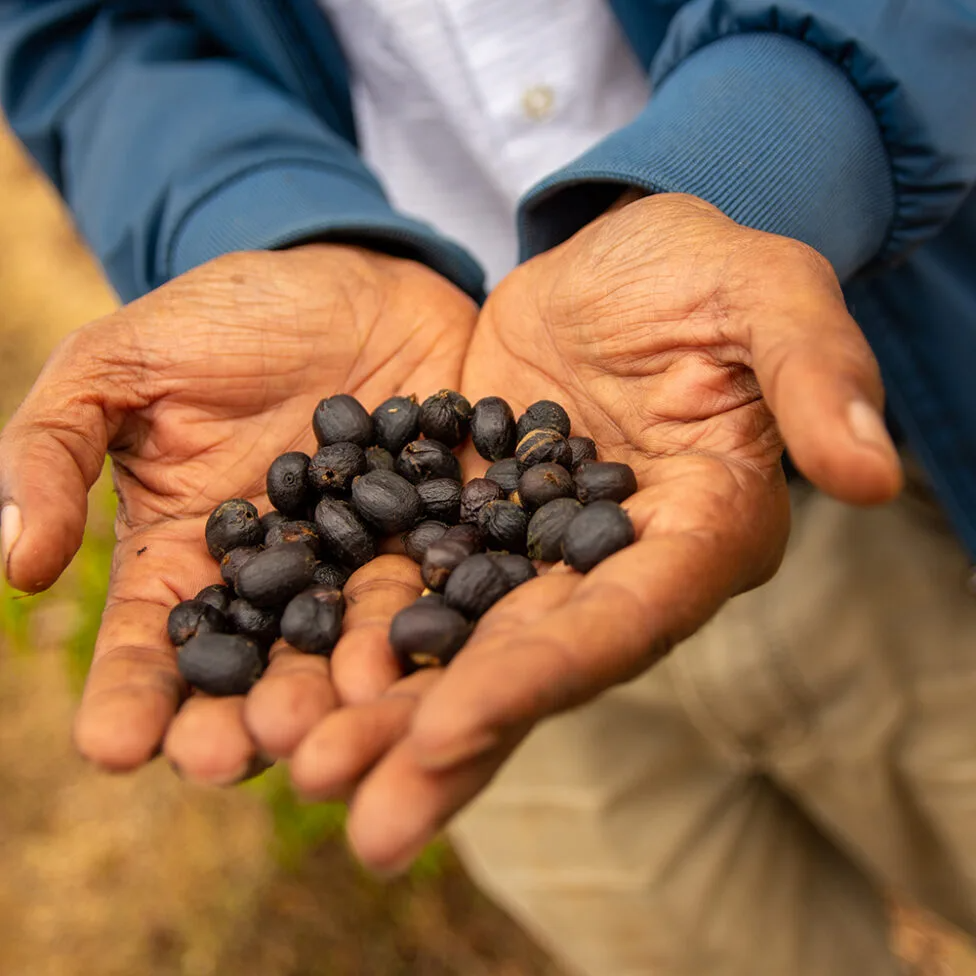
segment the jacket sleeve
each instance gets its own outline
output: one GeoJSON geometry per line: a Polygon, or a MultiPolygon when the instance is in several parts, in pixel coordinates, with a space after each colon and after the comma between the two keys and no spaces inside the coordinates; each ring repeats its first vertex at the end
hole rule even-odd
{"type": "Polygon", "coordinates": [[[679,191],[703,197],[743,224],[800,239],[826,254],[843,280],[861,269],[896,264],[948,223],[976,182],[976,1],[966,0],[691,0],[676,13],[650,67],[654,93],[639,118],[530,190],[519,210],[523,257],[558,244],[604,209],[625,184],[652,192],[679,191]]]}
{"type": "Polygon", "coordinates": [[[127,301],[212,258],[234,250],[281,247],[311,239],[334,239],[370,245],[425,262],[477,297],[481,293],[482,271],[467,253],[422,223],[395,212],[352,145],[298,99],[222,49],[196,22],[178,13],[178,4],[161,0],[104,3],[87,0],[0,0],[0,100],[14,131],[58,188],[121,298],[127,301]]]}

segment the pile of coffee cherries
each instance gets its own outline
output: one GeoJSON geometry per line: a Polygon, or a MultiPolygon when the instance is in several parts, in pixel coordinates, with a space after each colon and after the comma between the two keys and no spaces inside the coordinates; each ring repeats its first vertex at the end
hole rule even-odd
{"type": "Polygon", "coordinates": [[[251,502],[238,498],[223,502],[210,515],[204,532],[209,552],[218,563],[224,583],[209,586],[172,609],[168,622],[169,638],[179,649],[179,670],[191,686],[214,696],[245,694],[266,668],[271,645],[280,637],[301,653],[330,655],[340,637],[345,605],[341,589],[352,572],[374,559],[384,538],[400,536],[405,553],[420,565],[426,593],[392,618],[389,640],[404,674],[422,667],[446,666],[467,641],[478,619],[509,591],[536,576],[535,563],[563,561],[583,574],[634,540],[633,524],[619,503],[638,490],[634,471],[624,463],[600,462],[592,439],[570,436],[570,419],[561,405],[545,399],[531,405],[517,421],[506,400],[487,396],[473,405],[455,391],[443,390],[419,404],[416,397],[394,396],[369,414],[356,399],[343,393],[320,401],[311,422],[320,449],[312,456],[293,451],[275,458],[267,473],[267,495],[274,508],[262,517],[251,502]],[[479,455],[492,463],[484,476],[464,483],[456,450],[470,438],[479,455]]]}

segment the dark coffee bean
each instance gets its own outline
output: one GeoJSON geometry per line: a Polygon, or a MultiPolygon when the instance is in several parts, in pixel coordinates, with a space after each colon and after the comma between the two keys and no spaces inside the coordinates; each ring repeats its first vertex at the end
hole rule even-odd
{"type": "Polygon", "coordinates": [[[391,645],[402,670],[409,673],[419,668],[446,666],[463,646],[471,632],[471,625],[461,614],[436,601],[423,598],[397,612],[391,623],[389,637],[391,645]]]}
{"type": "Polygon", "coordinates": [[[444,538],[454,541],[459,541],[470,548],[472,553],[480,551],[484,548],[485,541],[483,532],[478,526],[472,523],[464,523],[450,527],[444,538]]]}
{"type": "Polygon", "coordinates": [[[411,531],[403,536],[403,542],[406,555],[418,564],[422,564],[428,547],[439,539],[446,533],[448,526],[442,522],[431,520],[421,522],[411,531]]]}
{"type": "Polygon", "coordinates": [[[377,471],[363,475],[354,481],[352,489],[352,503],[357,512],[364,521],[386,535],[401,533],[413,527],[423,515],[423,504],[415,487],[404,478],[393,472],[377,471]]]}
{"type": "Polygon", "coordinates": [[[260,522],[265,538],[270,531],[277,525],[289,520],[289,517],[277,510],[273,509],[260,517],[260,522]]]}
{"type": "Polygon", "coordinates": [[[309,455],[296,451],[284,454],[276,458],[269,467],[266,480],[267,492],[270,502],[277,510],[290,517],[302,517],[306,511],[311,499],[308,471],[310,460],[309,455]]]}
{"type": "Polygon", "coordinates": [[[280,613],[277,608],[261,608],[240,597],[231,602],[228,612],[228,618],[236,632],[253,640],[263,648],[269,648],[280,635],[280,613]]]}
{"type": "Polygon", "coordinates": [[[460,540],[442,537],[428,546],[422,563],[421,574],[425,586],[436,592],[443,590],[453,570],[476,551],[473,547],[460,540]]]}
{"type": "Polygon", "coordinates": [[[585,462],[593,461],[597,460],[597,451],[595,442],[588,437],[574,436],[567,439],[571,450],[572,459],[571,462],[571,469],[574,473],[578,466],[585,462]]]}
{"type": "Polygon", "coordinates": [[[530,559],[548,562],[556,562],[562,559],[562,542],[567,527],[582,510],[582,505],[574,498],[560,498],[549,502],[538,509],[528,523],[527,540],[527,548],[530,559]]]}
{"type": "Polygon", "coordinates": [[[537,572],[531,561],[525,556],[512,553],[492,553],[491,556],[507,577],[510,588],[514,588],[537,576],[537,572]]]}
{"type": "Polygon", "coordinates": [[[264,667],[262,650],[256,642],[242,635],[215,634],[201,634],[187,642],[180,651],[178,657],[178,668],[184,679],[192,686],[209,695],[220,696],[245,695],[259,678],[264,667]]]}
{"type": "Polygon", "coordinates": [[[470,426],[472,440],[476,449],[481,456],[490,461],[497,461],[512,455],[516,439],[516,424],[511,408],[506,401],[498,397],[486,397],[475,403],[470,426]]]}
{"type": "Polygon", "coordinates": [[[295,648],[306,653],[329,656],[339,640],[345,605],[341,590],[322,586],[314,586],[295,597],[287,606],[281,619],[281,633],[283,638],[295,648]]]}
{"type": "Polygon", "coordinates": [[[572,477],[566,469],[559,464],[544,463],[528,468],[521,476],[517,493],[522,507],[530,514],[545,504],[557,498],[574,496],[576,487],[572,477]]]}
{"type": "Polygon", "coordinates": [[[349,490],[355,477],[366,472],[366,460],[364,450],[359,446],[349,442],[340,442],[320,448],[312,458],[309,466],[308,477],[313,490],[318,495],[327,494],[342,494],[349,490]]]}
{"type": "Polygon", "coordinates": [[[266,534],[265,541],[266,548],[288,543],[301,542],[308,546],[317,557],[321,552],[321,543],[315,523],[305,520],[284,521],[275,526],[266,534]]]}
{"type": "Polygon", "coordinates": [[[365,564],[376,556],[376,544],[372,533],[348,503],[326,497],[315,508],[315,521],[325,554],[345,566],[355,569],[365,564]]]}
{"type": "Polygon", "coordinates": [[[313,585],[322,585],[341,590],[345,585],[350,575],[349,571],[337,565],[326,562],[321,562],[316,566],[313,576],[313,585]]]}
{"type": "Polygon", "coordinates": [[[526,550],[526,538],[528,518],[524,510],[510,500],[492,501],[483,507],[479,516],[479,527],[484,534],[488,548],[523,554],[526,550]]]}
{"type": "Polygon", "coordinates": [[[444,589],[444,597],[446,605],[472,620],[477,620],[511,589],[507,575],[492,557],[486,554],[476,554],[469,557],[456,567],[448,579],[444,589]]]}
{"type": "Polygon", "coordinates": [[[247,547],[240,547],[229,551],[220,562],[220,570],[222,578],[229,587],[235,588],[240,570],[250,559],[264,550],[263,546],[251,546],[247,547]]]}
{"type": "Polygon", "coordinates": [[[584,507],[570,523],[563,537],[563,558],[568,564],[581,573],[586,573],[614,553],[633,543],[635,536],[634,527],[628,515],[615,501],[596,501],[584,507]]]}
{"type": "Polygon", "coordinates": [[[366,464],[367,471],[382,470],[395,471],[395,457],[390,452],[383,448],[375,446],[371,446],[365,450],[366,464]]]}
{"type": "Polygon", "coordinates": [[[172,644],[180,646],[198,634],[228,632],[230,628],[224,614],[212,605],[199,600],[189,600],[178,603],[170,612],[167,623],[167,631],[172,644]]]}
{"type": "Polygon", "coordinates": [[[415,396],[397,396],[384,401],[372,414],[375,443],[395,456],[399,454],[406,445],[417,438],[419,434],[421,409],[418,404],[415,396]]]}
{"type": "Polygon", "coordinates": [[[464,441],[468,433],[473,410],[468,400],[455,391],[449,390],[442,390],[424,401],[420,408],[420,429],[426,438],[437,440],[450,448],[456,447],[464,441]]]}
{"type": "Polygon", "coordinates": [[[230,603],[234,597],[233,592],[229,586],[221,584],[212,584],[200,590],[193,599],[197,601],[206,603],[225,614],[230,603]]]}
{"type": "Polygon", "coordinates": [[[396,472],[414,484],[429,480],[445,478],[457,481],[461,481],[461,470],[459,461],[447,446],[433,439],[414,441],[407,445],[397,458],[396,472]]]}
{"type": "Polygon", "coordinates": [[[205,529],[205,539],[211,556],[218,561],[229,551],[236,548],[259,545],[263,540],[263,532],[256,507],[248,501],[239,498],[222,502],[209,516],[205,529]]]}
{"type": "Polygon", "coordinates": [[[563,407],[551,400],[540,400],[529,406],[526,411],[519,419],[517,425],[517,441],[521,439],[532,430],[541,429],[550,429],[558,431],[563,437],[569,438],[571,424],[570,419],[563,407]]]}
{"type": "Polygon", "coordinates": [[[485,477],[494,481],[501,486],[506,495],[509,496],[517,490],[520,473],[518,469],[517,462],[513,456],[494,463],[487,469],[485,477]]]}
{"type": "Polygon", "coordinates": [[[265,607],[282,606],[311,584],[316,564],[316,560],[310,549],[302,543],[287,543],[267,549],[248,560],[239,570],[235,587],[239,595],[258,606],[265,607]]]}
{"type": "Polygon", "coordinates": [[[420,482],[416,487],[424,508],[424,513],[427,518],[451,524],[457,523],[460,515],[460,503],[462,487],[461,482],[443,477],[431,480],[420,482]]]}
{"type": "Polygon", "coordinates": [[[319,445],[324,446],[344,442],[356,444],[364,448],[373,442],[373,422],[369,414],[354,397],[342,393],[320,401],[314,412],[312,426],[319,445]]]}
{"type": "Polygon", "coordinates": [[[575,475],[576,495],[583,504],[604,500],[621,502],[636,492],[638,487],[634,471],[626,464],[615,462],[592,462],[581,466],[575,475]]]}
{"type": "Polygon", "coordinates": [[[461,523],[468,523],[477,524],[481,510],[490,502],[505,498],[506,492],[495,482],[486,478],[476,478],[469,481],[463,488],[461,493],[460,516],[461,523]]]}
{"type": "Polygon", "coordinates": [[[515,455],[519,468],[522,473],[532,466],[543,463],[559,464],[568,470],[572,461],[572,453],[567,440],[557,430],[537,429],[530,432],[517,443],[515,455]]]}

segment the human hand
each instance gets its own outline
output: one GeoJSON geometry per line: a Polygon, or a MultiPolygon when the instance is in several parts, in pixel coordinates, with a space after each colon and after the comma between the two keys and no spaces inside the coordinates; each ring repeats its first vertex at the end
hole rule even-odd
{"type": "MultiPolygon", "coordinates": [[[[290,450],[315,451],[309,420],[319,399],[337,392],[355,393],[369,408],[398,392],[425,394],[457,383],[476,313],[475,305],[448,282],[421,265],[339,245],[315,244],[275,253],[242,253],[219,258],[71,335],[52,355],[28,397],[0,435],[3,556],[8,580],[16,587],[33,593],[52,585],[80,545],[86,517],[86,493],[100,474],[106,452],[112,456],[119,503],[115,552],[107,605],[75,728],[77,748],[93,762],[113,770],[132,769],[154,756],[165,736],[165,754],[187,777],[213,782],[234,782],[256,761],[256,745],[244,722],[244,699],[191,697],[176,714],[185,692],[166,633],[168,609],[220,577],[203,541],[208,512],[227,497],[245,497],[266,508],[265,473],[273,457],[290,450]]],[[[273,661],[251,717],[269,741],[286,743],[303,714],[329,708],[334,696],[328,661],[285,653],[273,661]]]]}
{"type": "Polygon", "coordinates": [[[363,862],[379,871],[400,871],[445,821],[481,790],[535,721],[589,700],[607,687],[636,676],[705,622],[729,598],[767,580],[778,567],[788,532],[789,502],[780,461],[784,440],[800,470],[824,491],[858,505],[884,502],[900,490],[900,464],[881,422],[882,387],[873,357],[844,303],[836,278],[825,260],[796,242],[742,228],[699,199],[664,194],[638,201],[600,218],[565,244],[519,267],[494,291],[480,317],[466,362],[462,389],[472,402],[481,395],[504,394],[517,410],[542,397],[560,400],[571,413],[576,431],[593,437],[605,459],[626,462],[636,470],[641,490],[625,503],[637,530],[637,544],[616,554],[585,577],[558,569],[510,594],[484,617],[464,650],[444,672],[418,674],[396,684],[386,696],[329,714],[294,755],[293,775],[298,787],[311,796],[354,794],[348,825],[352,845],[363,862]]]}

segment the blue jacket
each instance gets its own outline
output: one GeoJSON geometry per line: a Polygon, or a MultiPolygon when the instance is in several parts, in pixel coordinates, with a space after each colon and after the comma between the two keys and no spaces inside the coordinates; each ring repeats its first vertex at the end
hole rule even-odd
{"type": "MultiPolygon", "coordinates": [[[[976,90],[976,0],[610,0],[633,47],[651,75],[655,93],[641,117],[529,192],[518,215],[524,257],[567,237],[604,208],[621,184],[698,194],[743,223],[805,240],[831,259],[885,374],[892,420],[925,464],[945,508],[971,553],[976,556],[976,90]]],[[[132,299],[212,257],[237,249],[278,247],[310,238],[356,241],[421,259],[478,297],[483,289],[480,268],[466,252],[425,224],[395,212],[359,158],[343,53],[314,0],[0,0],[0,99],[15,131],[59,189],[122,299],[132,299]]]]}

